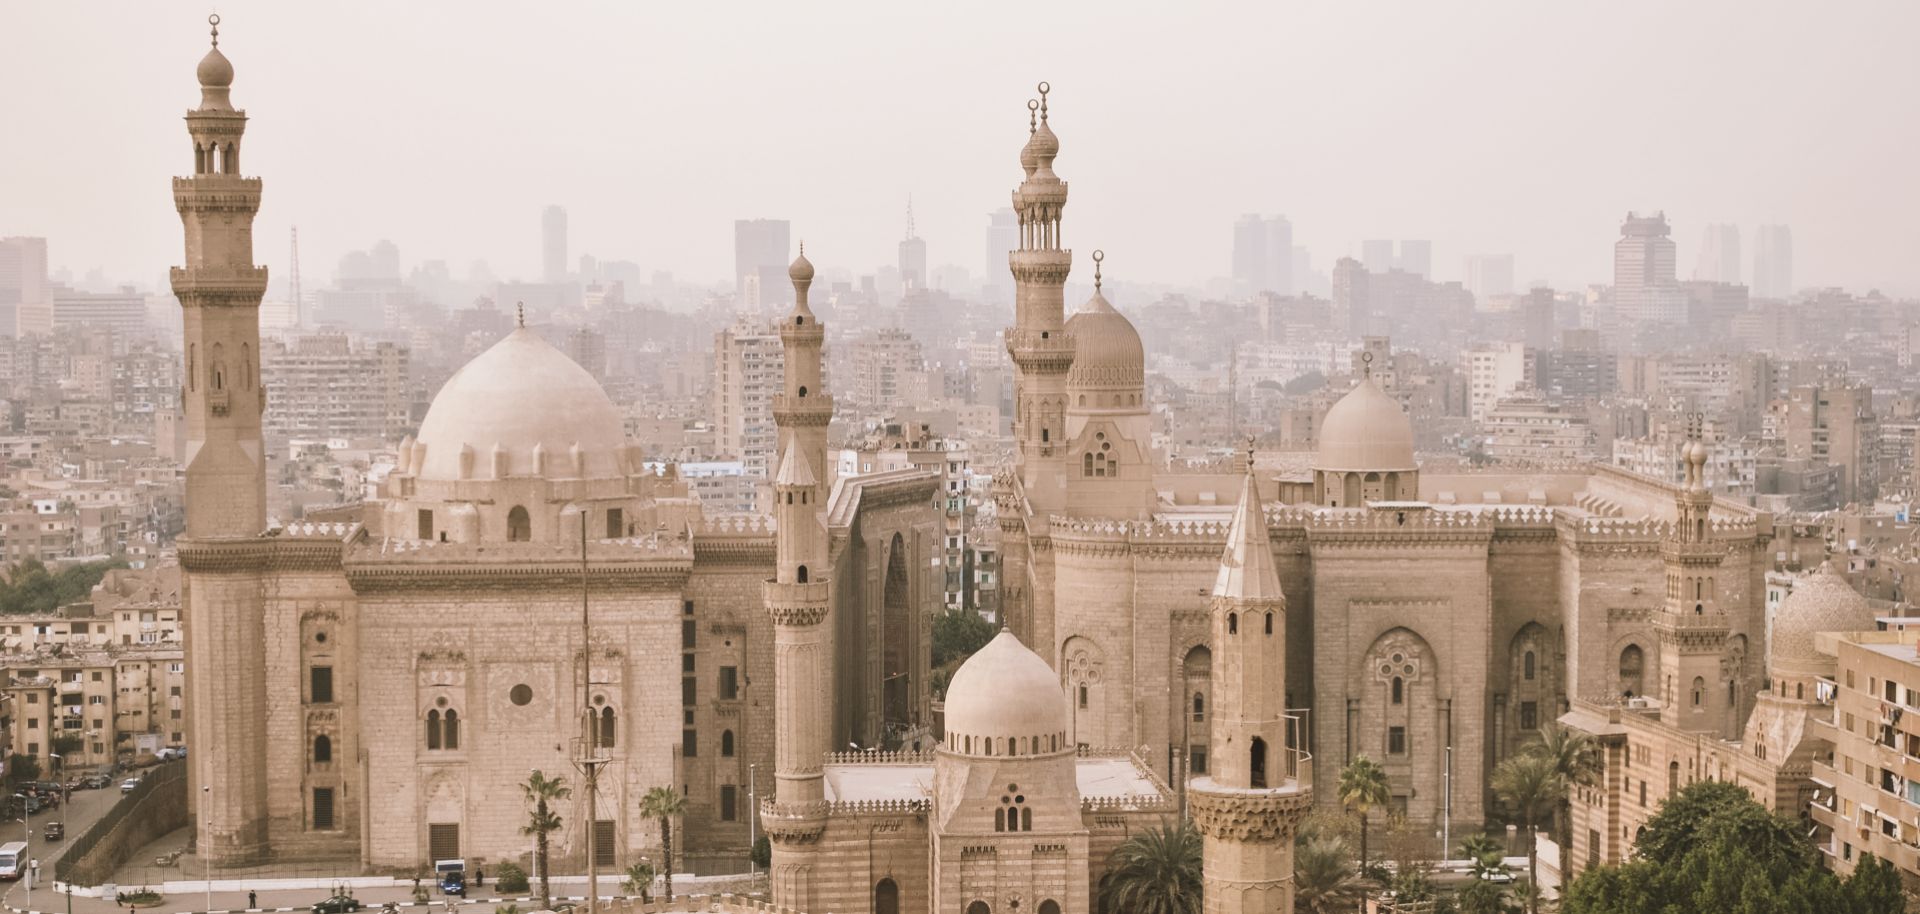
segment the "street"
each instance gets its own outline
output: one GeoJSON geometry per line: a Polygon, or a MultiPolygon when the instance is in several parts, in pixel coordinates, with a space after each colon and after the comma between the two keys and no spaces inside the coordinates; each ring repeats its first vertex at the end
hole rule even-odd
{"type": "MultiPolygon", "coordinates": [[[[40,877],[32,886],[35,904],[42,909],[54,902],[59,901],[63,911],[65,899],[52,891],[56,861],[66,850],[73,838],[85,832],[122,798],[117,779],[106,788],[72,791],[70,801],[57,808],[42,811],[32,815],[25,827],[18,818],[0,822],[0,843],[27,839],[30,859],[38,859],[40,866],[40,877]],[[47,822],[64,822],[67,837],[61,841],[46,842],[41,839],[42,828],[47,822]],[[30,826],[30,839],[25,833],[30,826]]],[[[5,884],[5,890],[0,892],[0,904],[18,908],[24,907],[28,891],[27,878],[5,884]]]]}

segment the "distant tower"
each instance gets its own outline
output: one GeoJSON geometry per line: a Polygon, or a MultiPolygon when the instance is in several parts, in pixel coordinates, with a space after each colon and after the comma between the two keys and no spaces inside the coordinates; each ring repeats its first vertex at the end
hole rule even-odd
{"type": "Polygon", "coordinates": [[[1299,767],[1309,762],[1294,747],[1304,744],[1286,710],[1286,602],[1274,566],[1264,511],[1253,474],[1248,472],[1210,600],[1212,660],[1211,688],[1214,704],[1208,775],[1191,780],[1189,800],[1194,822],[1204,837],[1204,910],[1209,914],[1249,914],[1293,911],[1293,845],[1296,827],[1311,805],[1311,790],[1299,767]]]}
{"type": "Polygon", "coordinates": [[[1681,454],[1686,464],[1686,479],[1676,498],[1676,519],[1672,533],[1663,541],[1661,549],[1665,568],[1665,601],[1653,624],[1660,643],[1662,722],[1685,730],[1714,732],[1734,739],[1731,702],[1720,686],[1723,656],[1730,628],[1729,619],[1717,601],[1720,568],[1726,550],[1711,539],[1710,513],[1712,498],[1703,478],[1709,447],[1699,439],[1699,418],[1695,416],[1681,454]]]}
{"type": "Polygon", "coordinates": [[[543,251],[543,278],[546,283],[561,283],[567,280],[568,220],[566,209],[558,205],[548,205],[542,215],[543,251]]]}
{"type": "Polygon", "coordinates": [[[291,325],[298,328],[302,322],[303,312],[297,225],[291,229],[291,244],[289,268],[289,292],[291,300],[291,325]]]}
{"type": "Polygon", "coordinates": [[[821,874],[816,871],[826,819],[823,765],[829,746],[830,707],[827,703],[833,677],[829,614],[828,541],[823,522],[826,432],[834,403],[822,388],[821,353],[825,332],[808,307],[808,289],[815,273],[801,245],[800,255],[789,268],[796,301],[780,328],[785,357],[783,394],[776,396],[773,411],[779,434],[779,455],[773,483],[776,530],[776,576],[764,584],[764,600],[774,626],[775,702],[775,792],[761,809],[761,820],[772,845],[772,892],[775,905],[813,911],[821,874]]]}
{"type": "Polygon", "coordinates": [[[241,141],[247,118],[228,101],[234,69],[217,47],[218,15],[210,17],[214,46],[198,65],[202,104],[185,115],[194,150],[194,174],[173,180],[174,199],[185,230],[185,266],[171,270],[171,285],[183,309],[186,370],[182,399],[186,429],[186,535],[179,541],[186,615],[186,659],[190,669],[188,705],[195,783],[210,787],[204,802],[194,804],[203,860],[222,865],[258,860],[266,853],[266,682],[261,645],[265,642],[261,576],[265,566],[265,455],[261,431],[266,395],[258,380],[259,309],[268,281],[267,269],[253,264],[251,228],[260,203],[261,181],[240,176],[241,141]]]}
{"type": "Polygon", "coordinates": [[[927,284],[927,259],[926,242],[917,235],[911,199],[909,197],[906,218],[906,237],[899,243],[898,254],[900,276],[904,290],[923,289],[927,284]]]}
{"type": "Polygon", "coordinates": [[[1019,246],[1009,256],[1016,284],[1015,325],[1006,331],[1006,344],[1016,369],[1014,430],[1017,442],[1016,473],[1035,514],[1042,516],[1060,509],[1064,503],[1066,442],[1065,437],[1066,378],[1075,349],[1064,330],[1064,284],[1071,270],[1072,252],[1062,246],[1062,213],[1068,197],[1068,185],[1052,171],[1060,144],[1047,121],[1047,82],[1039,84],[1040,99],[1029,102],[1031,135],[1020,156],[1025,179],[1011,196],[1020,227],[1019,246]]]}

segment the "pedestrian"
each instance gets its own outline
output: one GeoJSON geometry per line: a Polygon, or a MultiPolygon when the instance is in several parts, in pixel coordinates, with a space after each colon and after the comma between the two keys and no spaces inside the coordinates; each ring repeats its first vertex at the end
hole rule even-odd
{"type": "Polygon", "coordinates": [[[253,890],[249,890],[248,895],[248,909],[251,910],[258,908],[257,899],[257,893],[253,890]]]}
{"type": "Polygon", "coordinates": [[[484,870],[476,865],[475,876],[475,886],[480,887],[484,885],[484,870]]]}

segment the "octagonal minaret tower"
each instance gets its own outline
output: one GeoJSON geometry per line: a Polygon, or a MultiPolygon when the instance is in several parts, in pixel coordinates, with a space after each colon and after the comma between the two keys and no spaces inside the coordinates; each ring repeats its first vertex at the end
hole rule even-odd
{"type": "Polygon", "coordinates": [[[1665,569],[1665,601],[1653,621],[1660,644],[1662,722],[1690,731],[1714,732],[1735,739],[1733,707],[1721,684],[1722,662],[1731,621],[1718,600],[1719,574],[1726,549],[1711,539],[1710,515],[1712,496],[1704,481],[1704,467],[1709,455],[1708,446],[1698,438],[1697,419],[1694,431],[1681,449],[1687,477],[1676,497],[1676,518],[1673,531],[1660,545],[1665,569]]]}
{"type": "Polygon", "coordinates": [[[1016,470],[1029,502],[1040,517],[1059,510],[1065,503],[1067,441],[1065,423],[1067,374],[1073,360],[1074,346],[1065,329],[1063,286],[1071,270],[1072,253],[1062,246],[1062,217],[1069,186],[1052,171],[1060,143],[1048,125],[1047,83],[1039,83],[1040,99],[1030,101],[1030,138],[1020,155],[1025,178],[1011,196],[1020,231],[1019,246],[1009,254],[1016,289],[1014,326],[1006,331],[1006,345],[1016,369],[1014,431],[1017,443],[1016,470]]]}
{"type": "Polygon", "coordinates": [[[1210,774],[1191,780],[1189,800],[1194,822],[1204,837],[1204,910],[1209,914],[1254,914],[1293,910],[1293,844],[1296,826],[1311,804],[1309,758],[1295,748],[1303,738],[1285,706],[1286,605],[1273,560],[1263,507],[1252,471],[1248,472],[1210,600],[1214,717],[1209,758],[1210,774]]]}
{"type": "Polygon", "coordinates": [[[822,519],[825,494],[825,433],[832,414],[832,400],[821,388],[821,347],[825,334],[806,303],[814,271],[803,248],[789,270],[797,301],[781,327],[785,360],[783,393],[775,398],[774,412],[779,432],[779,451],[773,487],[776,530],[776,576],[764,585],[764,599],[774,626],[775,700],[775,792],[759,812],[772,846],[772,896],[776,906],[812,911],[817,892],[819,841],[827,822],[822,768],[829,744],[832,648],[829,639],[828,538],[822,519]]]}
{"type": "Polygon", "coordinates": [[[268,844],[266,724],[265,623],[262,576],[265,565],[265,459],[262,430],[265,392],[258,375],[258,311],[268,280],[266,268],[253,265],[251,227],[260,202],[261,181],[240,176],[241,141],[248,117],[229,103],[234,69],[219,49],[216,14],[212,48],[197,66],[202,102],[185,116],[195,155],[192,175],[173,179],[173,194],[185,233],[185,264],[170,271],[172,288],[182,307],[186,366],[181,398],[188,438],[185,467],[186,533],[179,541],[188,685],[188,722],[193,786],[208,788],[191,806],[202,859],[217,865],[253,862],[265,856],[268,844]]]}

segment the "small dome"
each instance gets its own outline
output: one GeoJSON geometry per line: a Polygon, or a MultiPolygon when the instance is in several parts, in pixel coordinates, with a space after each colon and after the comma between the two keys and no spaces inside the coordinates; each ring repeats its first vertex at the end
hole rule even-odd
{"type": "Polygon", "coordinates": [[[203,88],[230,88],[234,77],[234,70],[229,60],[215,46],[204,56],[197,68],[198,81],[203,88]]]}
{"type": "Polygon", "coordinates": [[[1411,471],[1418,469],[1414,456],[1413,432],[1410,419],[1398,402],[1379,387],[1369,375],[1329,410],[1321,425],[1320,438],[1314,469],[1329,471],[1411,471]]]}
{"type": "MultiPolygon", "coordinates": [[[[945,731],[956,736],[1000,740],[1014,739],[1039,740],[1044,747],[1049,737],[1059,737],[1062,747],[1067,729],[1067,702],[1058,678],[1043,659],[1020,642],[1011,632],[1004,630],[958,668],[950,683],[945,704],[945,731]]],[[[1004,748],[991,754],[1010,754],[1004,748]]]]}
{"type": "Polygon", "coordinates": [[[814,267],[804,254],[803,246],[801,252],[791,264],[789,270],[789,277],[793,282],[804,283],[811,282],[815,274],[814,267]]]}
{"type": "Polygon", "coordinates": [[[1144,386],[1144,350],[1140,336],[1131,321],[1111,305],[1097,290],[1092,298],[1066,321],[1065,328],[1074,343],[1074,359],[1067,378],[1068,387],[1123,387],[1138,388],[1144,386]]]}
{"type": "Polygon", "coordinates": [[[1019,158],[1021,166],[1026,176],[1031,177],[1038,168],[1038,161],[1034,152],[1035,136],[1031,133],[1029,139],[1022,147],[1019,158]]]}
{"type": "Polygon", "coordinates": [[[1036,160],[1036,165],[1048,163],[1059,154],[1060,146],[1058,138],[1043,119],[1034,132],[1028,146],[1036,160]]]}
{"type": "MultiPolygon", "coordinates": [[[[414,450],[426,449],[418,475],[424,480],[460,480],[463,447],[484,455],[496,447],[506,456],[508,476],[534,475],[536,448],[546,456],[547,475],[564,478],[609,478],[623,475],[624,422],[621,414],[592,375],[529,328],[520,327],[455,373],[437,394],[421,426],[414,450]],[[571,456],[577,443],[584,467],[576,473],[571,456]]],[[[475,462],[468,478],[491,478],[491,464],[475,462]]]]}
{"type": "Polygon", "coordinates": [[[1831,667],[1833,660],[1816,652],[1813,635],[1818,632],[1872,631],[1876,625],[1875,614],[1870,602],[1850,585],[1844,577],[1835,572],[1830,563],[1824,563],[1816,573],[1796,581],[1791,592],[1776,609],[1770,637],[1770,665],[1781,663],[1811,663],[1831,667]]]}

